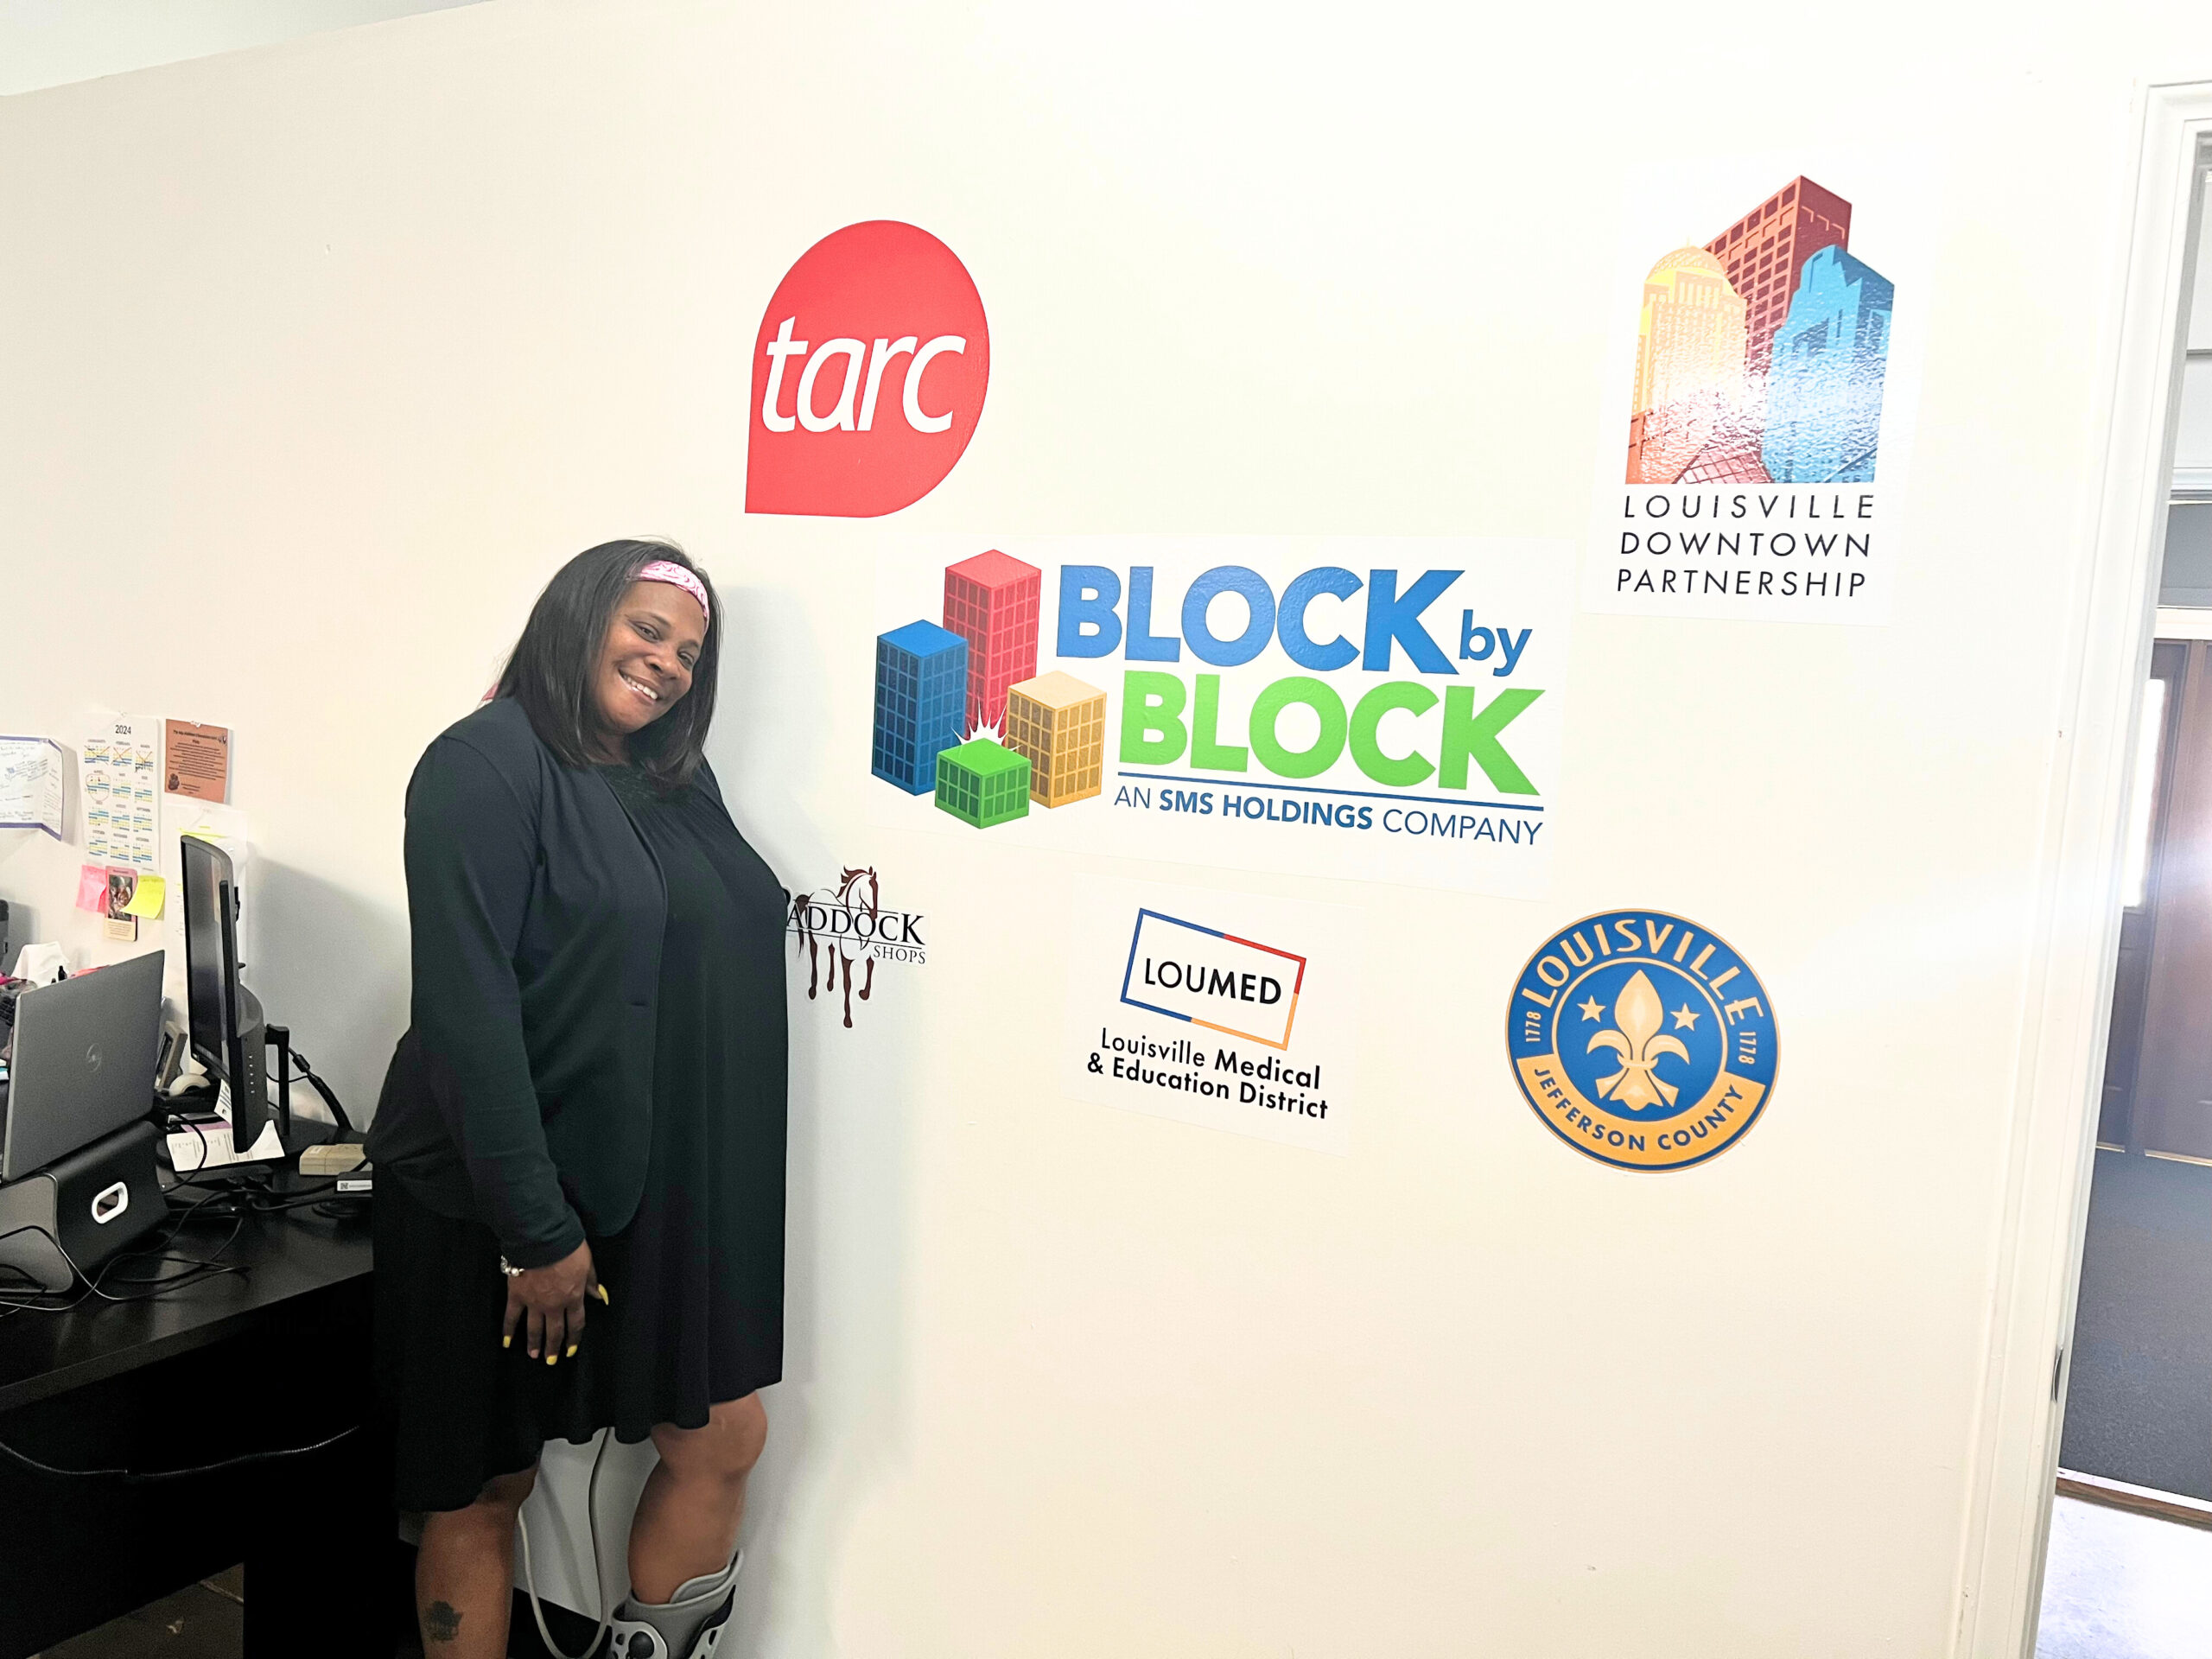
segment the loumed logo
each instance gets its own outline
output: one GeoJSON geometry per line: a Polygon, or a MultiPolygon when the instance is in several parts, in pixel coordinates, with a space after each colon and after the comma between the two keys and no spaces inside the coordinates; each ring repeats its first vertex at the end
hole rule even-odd
{"type": "Polygon", "coordinates": [[[1276,1051],[1288,1049],[1306,966],[1305,956],[1147,909],[1139,909],[1120,997],[1122,1003],[1230,1035],[1245,1037],[1276,1051]]]}
{"type": "Polygon", "coordinates": [[[1507,1044],[1523,1096],[1548,1127],[1581,1152],[1618,1167],[1656,1172],[1702,1162],[1734,1144],[1757,1119],[1771,1093],[1777,1064],[1775,1020],[1767,993],[1739,954],[1716,936],[1663,912],[1622,911],[1586,918],[1558,932],[1534,954],[1516,987],[1508,1015],[1507,1044]]]}
{"type": "Polygon", "coordinates": [[[1066,947],[1067,1020],[1060,1079],[1071,1096],[1125,1109],[1338,1154],[1349,1150],[1347,1116],[1355,1090],[1351,1001],[1331,990],[1357,983],[1358,912],[1345,907],[1078,877],[1059,933],[1066,947]]]}
{"type": "Polygon", "coordinates": [[[809,999],[842,997],[842,1025],[849,1029],[854,1024],[853,1001],[871,1000],[877,964],[922,964],[927,960],[922,915],[882,906],[879,873],[872,867],[842,868],[834,886],[793,894],[787,917],[787,935],[807,957],[809,999]]]}
{"type": "Polygon", "coordinates": [[[980,417],[988,379],[989,343],[981,298],[965,268],[943,241],[911,225],[880,219],[847,226],[817,242],[789,270],[761,317],[753,361],[746,502],[747,512],[858,518],[880,516],[911,505],[940,483],[963,454],[980,417]]]}

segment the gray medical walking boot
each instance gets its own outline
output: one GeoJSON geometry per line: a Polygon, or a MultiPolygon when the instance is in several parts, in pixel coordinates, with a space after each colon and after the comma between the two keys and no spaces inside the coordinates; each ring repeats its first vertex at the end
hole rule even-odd
{"type": "Polygon", "coordinates": [[[744,1559],[741,1548],[723,1571],[689,1580],[666,1604],[644,1604],[632,1598],[625,1600],[611,1624],[609,1653],[616,1659],[709,1659],[731,1622],[734,1603],[734,1586],[744,1559]]]}

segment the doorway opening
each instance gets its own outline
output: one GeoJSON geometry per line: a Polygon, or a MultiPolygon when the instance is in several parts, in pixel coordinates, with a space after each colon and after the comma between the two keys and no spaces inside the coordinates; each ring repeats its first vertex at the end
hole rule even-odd
{"type": "Polygon", "coordinates": [[[2212,1654],[2212,290],[2211,214],[2202,207],[2212,175],[2200,160],[2194,285],[2181,321],[2184,345],[2151,656],[2139,706],[2120,849],[2120,917],[2092,1175],[2037,1648],[2037,1659],[2156,1659],[2212,1654]]]}

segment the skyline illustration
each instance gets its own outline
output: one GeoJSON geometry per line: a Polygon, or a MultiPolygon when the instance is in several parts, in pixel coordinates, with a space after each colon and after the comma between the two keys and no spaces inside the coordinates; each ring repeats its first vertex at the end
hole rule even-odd
{"type": "Polygon", "coordinates": [[[1632,484],[1862,483],[1874,479],[1894,298],[1894,283],[1848,250],[1853,204],[1802,175],[1783,186],[1708,242],[1670,250],[1655,263],[1643,284],[1627,447],[1626,481],[1632,484]]]}

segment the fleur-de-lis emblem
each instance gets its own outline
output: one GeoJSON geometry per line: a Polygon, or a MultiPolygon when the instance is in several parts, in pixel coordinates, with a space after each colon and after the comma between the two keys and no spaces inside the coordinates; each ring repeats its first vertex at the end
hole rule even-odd
{"type": "Polygon", "coordinates": [[[1680,1040],[1660,1032],[1663,1014],[1661,1001],[1647,974],[1639,969],[1622,989],[1611,1011],[1618,1029],[1602,1030],[1590,1038],[1586,1052],[1604,1047],[1618,1053],[1624,1069],[1603,1083],[1599,1096],[1630,1110],[1676,1101],[1680,1090],[1653,1074],[1658,1058],[1669,1054],[1688,1062],[1691,1056],[1680,1040]]]}

